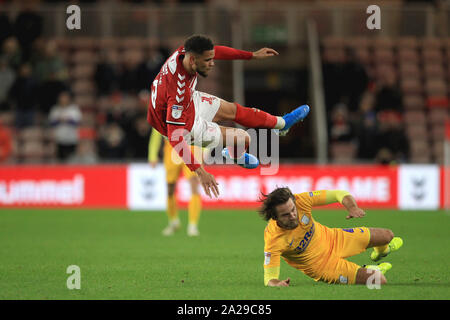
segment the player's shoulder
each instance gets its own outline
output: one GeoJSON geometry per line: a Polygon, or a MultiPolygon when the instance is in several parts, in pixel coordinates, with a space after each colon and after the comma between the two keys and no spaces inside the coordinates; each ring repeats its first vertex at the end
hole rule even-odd
{"type": "Polygon", "coordinates": [[[178,72],[179,73],[182,67],[182,66],[179,60],[179,57],[185,54],[185,50],[183,46],[181,46],[176,50],[172,53],[172,54],[167,60],[167,67],[169,71],[169,74],[174,75],[178,72]]]}
{"type": "Polygon", "coordinates": [[[283,233],[281,228],[279,227],[274,219],[270,219],[264,231],[264,234],[265,238],[275,238],[279,236],[279,235],[283,233]]]}
{"type": "Polygon", "coordinates": [[[299,193],[294,195],[297,201],[305,201],[310,200],[313,198],[322,196],[324,194],[325,190],[318,190],[316,191],[310,191],[299,193]]]}
{"type": "Polygon", "coordinates": [[[265,251],[271,252],[282,251],[283,245],[283,240],[285,237],[285,231],[279,227],[277,225],[275,220],[271,219],[267,225],[265,229],[264,235],[265,251]]]}
{"type": "Polygon", "coordinates": [[[296,203],[297,205],[305,201],[306,201],[310,200],[311,194],[311,192],[301,192],[303,193],[294,194],[295,200],[296,198],[296,203]]]}

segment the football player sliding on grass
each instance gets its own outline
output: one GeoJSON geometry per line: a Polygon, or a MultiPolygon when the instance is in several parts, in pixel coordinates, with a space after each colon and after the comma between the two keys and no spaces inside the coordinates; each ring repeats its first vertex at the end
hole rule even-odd
{"type": "Polygon", "coordinates": [[[386,284],[385,273],[392,268],[391,264],[386,262],[375,265],[360,266],[345,259],[363,252],[368,248],[374,248],[370,256],[372,261],[377,261],[400,248],[404,241],[399,237],[394,237],[392,230],[381,228],[355,227],[346,229],[326,227],[315,220],[312,215],[312,207],[340,202],[348,212],[347,219],[364,217],[365,213],[357,204],[354,198],[348,192],[339,190],[324,190],[294,194],[287,188],[278,188],[267,195],[263,195],[261,200],[262,204],[259,213],[268,223],[264,233],[265,246],[264,251],[264,285],[269,286],[290,286],[290,279],[279,280],[280,266],[280,256],[290,265],[299,270],[316,281],[345,284],[367,284],[371,281],[377,284],[386,284]]]}

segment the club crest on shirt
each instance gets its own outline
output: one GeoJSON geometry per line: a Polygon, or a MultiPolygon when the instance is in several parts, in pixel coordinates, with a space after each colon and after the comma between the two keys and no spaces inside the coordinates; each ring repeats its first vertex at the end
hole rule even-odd
{"type": "Polygon", "coordinates": [[[269,265],[271,257],[271,253],[269,252],[264,252],[265,259],[264,262],[265,265],[269,265]]]}
{"type": "Polygon", "coordinates": [[[309,217],[304,214],[301,219],[301,223],[305,224],[305,225],[309,224],[310,221],[309,217]]]}
{"type": "Polygon", "coordinates": [[[183,110],[183,106],[175,105],[173,105],[172,108],[172,113],[171,111],[172,118],[177,119],[179,119],[182,115],[183,110]]]}
{"type": "Polygon", "coordinates": [[[340,275],[339,278],[339,283],[343,284],[347,284],[348,282],[348,278],[342,275],[340,275]]]}

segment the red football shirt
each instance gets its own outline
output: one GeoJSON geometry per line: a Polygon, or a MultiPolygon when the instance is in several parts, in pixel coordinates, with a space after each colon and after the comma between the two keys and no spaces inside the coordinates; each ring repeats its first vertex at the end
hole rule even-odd
{"type": "MultiPolygon", "coordinates": [[[[195,117],[195,109],[192,100],[193,93],[195,90],[197,82],[197,72],[193,75],[189,74],[184,68],[182,63],[185,53],[184,47],[181,46],[169,57],[162,67],[151,86],[151,100],[149,104],[147,119],[150,125],[163,135],[169,138],[169,142],[176,150],[188,167],[194,172],[200,166],[200,162],[196,161],[183,137],[183,134],[191,131],[195,117]]],[[[214,59],[222,60],[243,59],[252,59],[253,53],[223,46],[214,46],[215,54],[214,59]]]]}

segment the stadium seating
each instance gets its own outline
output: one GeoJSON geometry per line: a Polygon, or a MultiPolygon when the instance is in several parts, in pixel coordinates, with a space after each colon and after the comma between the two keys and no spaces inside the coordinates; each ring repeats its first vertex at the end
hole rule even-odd
{"type": "MultiPolygon", "coordinates": [[[[352,49],[355,55],[375,82],[382,73],[391,70],[397,75],[398,83],[403,95],[403,121],[406,134],[412,146],[411,162],[433,162],[442,163],[443,124],[449,115],[450,71],[450,38],[426,38],[406,37],[392,38],[380,37],[376,38],[362,37],[347,38],[330,37],[322,39],[323,51],[322,58],[334,62],[345,62],[348,47],[352,49]]],[[[75,96],[75,101],[83,112],[82,139],[93,139],[96,135],[98,113],[112,105],[109,100],[98,96],[94,80],[96,64],[103,59],[103,55],[107,53],[109,62],[136,64],[144,59],[151,48],[160,45],[155,39],[127,38],[102,38],[75,37],[73,38],[55,38],[60,54],[64,59],[68,67],[69,81],[75,96]]],[[[18,158],[28,161],[36,161],[40,159],[48,159],[54,153],[54,149],[45,134],[33,134],[32,142],[23,144],[23,137],[30,134],[28,130],[14,137],[14,151],[18,158]]],[[[357,153],[353,144],[330,145],[330,159],[337,162],[354,161],[357,153]]],[[[1,112],[2,123],[12,128],[15,116],[10,112],[1,112]]],[[[218,81],[202,82],[202,90],[217,89],[218,81]]],[[[137,105],[137,96],[122,102],[132,107],[137,105]]],[[[210,80],[218,79],[212,76],[210,80]]]]}
{"type": "MultiPolygon", "coordinates": [[[[356,56],[366,69],[375,82],[381,74],[387,70],[394,71],[398,76],[398,83],[403,95],[403,120],[406,134],[409,140],[411,149],[410,163],[427,163],[434,162],[442,164],[443,160],[444,121],[449,118],[450,70],[450,38],[420,38],[408,36],[395,39],[380,37],[371,39],[358,37],[343,40],[338,38],[322,39],[322,44],[326,52],[337,49],[341,52],[345,52],[345,48],[352,48],[356,56]]],[[[344,156],[339,153],[343,146],[330,146],[330,155],[332,159],[339,159],[344,156]]],[[[343,149],[342,154],[348,151],[343,149]]]]}

